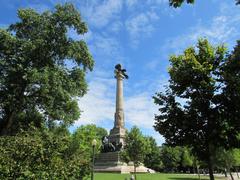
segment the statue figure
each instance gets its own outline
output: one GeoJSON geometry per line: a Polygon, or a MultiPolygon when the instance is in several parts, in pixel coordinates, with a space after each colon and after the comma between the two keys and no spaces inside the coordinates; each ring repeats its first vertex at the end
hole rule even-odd
{"type": "Polygon", "coordinates": [[[128,75],[126,73],[126,69],[122,69],[121,64],[117,64],[115,67],[115,74],[116,76],[121,75],[125,78],[128,79],[128,75]]]}
{"type": "Polygon", "coordinates": [[[101,151],[104,152],[114,152],[116,150],[115,146],[111,143],[109,141],[107,136],[103,136],[102,139],[102,146],[101,151]]]}

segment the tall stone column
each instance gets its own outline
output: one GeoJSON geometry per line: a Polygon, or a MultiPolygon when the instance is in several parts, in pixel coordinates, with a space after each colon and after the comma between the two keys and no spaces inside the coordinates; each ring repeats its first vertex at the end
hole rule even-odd
{"type": "Polygon", "coordinates": [[[125,74],[126,70],[124,69],[122,69],[120,64],[119,64],[115,66],[115,77],[117,81],[116,88],[116,107],[114,125],[113,129],[111,129],[109,137],[110,142],[114,144],[118,144],[121,143],[124,145],[125,133],[126,131],[124,127],[124,111],[123,106],[124,102],[123,95],[123,80],[129,77],[125,74]]]}
{"type": "Polygon", "coordinates": [[[121,73],[117,72],[115,77],[117,80],[116,97],[116,106],[115,117],[114,128],[124,128],[124,119],[123,102],[123,81],[124,77],[121,73]]]}

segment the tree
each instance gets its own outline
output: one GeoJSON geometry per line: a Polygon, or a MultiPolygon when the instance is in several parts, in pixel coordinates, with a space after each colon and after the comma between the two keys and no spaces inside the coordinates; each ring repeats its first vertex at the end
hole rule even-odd
{"type": "Polygon", "coordinates": [[[60,179],[64,178],[71,179],[85,179],[90,173],[90,165],[92,161],[92,149],[91,142],[95,137],[98,141],[98,145],[100,145],[100,138],[108,133],[105,129],[92,125],[80,126],[72,135],[71,135],[67,129],[62,126],[55,127],[52,129],[44,128],[46,129],[39,129],[32,127],[27,131],[23,131],[14,136],[0,136],[0,149],[1,153],[0,162],[0,179],[60,179]]]}
{"type": "Polygon", "coordinates": [[[146,155],[144,161],[144,165],[147,167],[155,170],[158,171],[162,168],[160,152],[160,148],[158,147],[156,142],[154,138],[152,137],[146,137],[146,141],[148,141],[149,147],[149,151],[146,155]]]}
{"type": "Polygon", "coordinates": [[[72,139],[70,145],[70,149],[69,154],[75,153],[77,152],[80,154],[84,153],[85,155],[85,159],[91,159],[92,157],[92,140],[95,139],[97,140],[97,149],[96,147],[97,153],[98,153],[100,149],[102,137],[107,135],[108,134],[106,130],[104,128],[98,127],[95,125],[92,124],[88,125],[83,125],[76,129],[76,130],[72,135],[72,139]]]}
{"type": "Polygon", "coordinates": [[[56,122],[67,125],[72,124],[80,115],[76,97],[81,97],[87,92],[87,85],[85,81],[85,75],[88,70],[92,70],[94,62],[88,50],[86,43],[82,40],[74,40],[67,36],[68,29],[74,29],[78,35],[82,35],[87,32],[87,26],[82,20],[78,11],[70,4],[56,5],[54,12],[46,11],[40,14],[31,9],[20,9],[18,12],[19,22],[10,25],[7,30],[0,28],[0,115],[0,135],[14,134],[18,132],[20,128],[27,129],[32,124],[37,127],[41,127],[46,125],[52,127],[56,122]]]}
{"type": "Polygon", "coordinates": [[[161,148],[161,156],[160,158],[162,162],[164,170],[168,172],[182,172],[182,171],[186,172],[188,169],[193,167],[193,164],[194,158],[191,154],[190,148],[178,146],[173,147],[165,145],[161,148]]]}
{"type": "Polygon", "coordinates": [[[238,178],[240,178],[239,175],[238,170],[239,172],[240,162],[240,148],[236,148],[232,149],[233,156],[234,158],[234,162],[233,166],[235,167],[235,170],[237,173],[238,178]]]}
{"type": "Polygon", "coordinates": [[[222,170],[224,170],[226,178],[227,176],[227,171],[228,171],[230,175],[232,180],[234,180],[231,169],[235,167],[233,166],[238,166],[240,162],[239,160],[240,156],[239,151],[240,153],[239,149],[231,149],[227,151],[226,150],[222,148],[218,148],[214,157],[214,162],[216,167],[222,170]]]}
{"type": "Polygon", "coordinates": [[[181,156],[180,147],[172,147],[164,145],[161,150],[161,158],[163,165],[165,171],[170,172],[177,172],[177,170],[181,160],[181,156]]]}
{"type": "Polygon", "coordinates": [[[26,131],[19,133],[15,136],[0,136],[0,149],[1,153],[0,160],[0,179],[84,179],[90,172],[89,160],[85,157],[87,153],[83,151],[81,154],[75,153],[69,154],[68,152],[70,147],[71,137],[68,135],[63,135],[55,134],[47,129],[43,130],[36,129],[35,127],[31,127],[28,131],[26,131]]]}
{"type": "MultiPolygon", "coordinates": [[[[179,7],[185,2],[189,4],[194,4],[195,2],[195,0],[169,0],[170,7],[171,6],[173,6],[175,8],[179,7]]],[[[237,6],[238,5],[240,4],[240,0],[235,0],[237,6]]]]}
{"type": "Polygon", "coordinates": [[[190,149],[186,147],[181,147],[180,152],[181,150],[181,155],[180,168],[182,168],[185,173],[187,169],[188,171],[189,169],[189,168],[193,167],[194,158],[192,154],[191,153],[190,149]]]}
{"type": "Polygon", "coordinates": [[[234,149],[235,148],[240,148],[240,110],[239,112],[240,106],[240,66],[239,62],[240,54],[240,41],[237,41],[237,45],[235,46],[233,51],[227,55],[226,59],[222,66],[220,70],[219,83],[223,84],[222,85],[221,91],[223,91],[217,97],[217,103],[219,107],[218,109],[219,109],[220,116],[228,133],[225,135],[229,138],[227,138],[225,143],[229,146],[232,145],[234,149]]]}
{"type": "Polygon", "coordinates": [[[146,155],[149,151],[149,145],[145,138],[142,134],[140,130],[135,126],[126,134],[125,141],[124,149],[121,153],[121,157],[123,161],[127,163],[131,161],[132,163],[133,161],[134,168],[135,180],[137,179],[136,174],[136,167],[138,167],[142,162],[143,164],[146,155]]]}
{"type": "MultiPolygon", "coordinates": [[[[233,76],[225,70],[238,63],[237,58],[231,56],[233,60],[226,58],[226,49],[223,45],[214,47],[210,45],[208,41],[204,39],[200,39],[196,47],[191,47],[185,50],[183,54],[178,56],[170,56],[171,67],[169,69],[170,79],[170,83],[165,93],[158,93],[154,98],[156,104],[160,105],[159,110],[161,114],[155,116],[155,129],[166,138],[166,143],[173,145],[186,145],[192,147],[198,158],[208,163],[210,179],[214,180],[213,171],[213,166],[212,157],[217,147],[229,148],[238,144],[239,142],[238,136],[239,132],[239,121],[240,115],[238,110],[235,109],[239,106],[236,101],[240,96],[240,91],[236,91],[240,86],[240,82],[237,76],[233,76]],[[229,108],[236,104],[236,107],[229,112],[234,113],[235,117],[224,110],[229,108]],[[228,84],[230,76],[234,80],[235,84],[228,84]],[[181,103],[177,102],[181,99],[181,103]]],[[[240,70],[235,69],[235,73],[240,70]]]]}

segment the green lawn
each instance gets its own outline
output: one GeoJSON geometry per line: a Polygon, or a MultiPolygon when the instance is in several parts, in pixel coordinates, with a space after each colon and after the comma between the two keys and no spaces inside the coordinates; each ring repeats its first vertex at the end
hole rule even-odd
{"type": "MultiPolygon", "coordinates": [[[[157,173],[155,174],[137,174],[137,176],[138,180],[198,180],[198,177],[196,176],[189,175],[169,174],[157,173]]],[[[94,180],[125,180],[127,177],[128,179],[126,180],[129,180],[130,176],[130,174],[123,174],[105,173],[95,173],[94,178],[94,180]]],[[[201,177],[201,180],[209,180],[209,178],[207,177],[201,177]]],[[[225,178],[217,178],[214,180],[225,180],[225,178]]]]}

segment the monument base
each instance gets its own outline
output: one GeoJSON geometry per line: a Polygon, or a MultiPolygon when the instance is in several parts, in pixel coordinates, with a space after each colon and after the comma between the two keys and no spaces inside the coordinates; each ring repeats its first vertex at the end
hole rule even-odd
{"type": "Polygon", "coordinates": [[[114,128],[110,130],[109,140],[111,143],[115,143],[117,144],[122,143],[124,146],[124,142],[126,131],[126,129],[121,127],[117,128],[114,128]]]}
{"type": "MultiPolygon", "coordinates": [[[[102,153],[97,156],[94,167],[94,171],[97,172],[105,172],[120,173],[124,174],[125,173],[133,173],[134,171],[134,167],[132,163],[127,164],[123,162],[120,161],[120,152],[109,152],[105,153],[102,153]]],[[[151,169],[147,168],[142,165],[136,168],[136,170],[137,173],[153,173],[156,172],[151,169]]]]}

